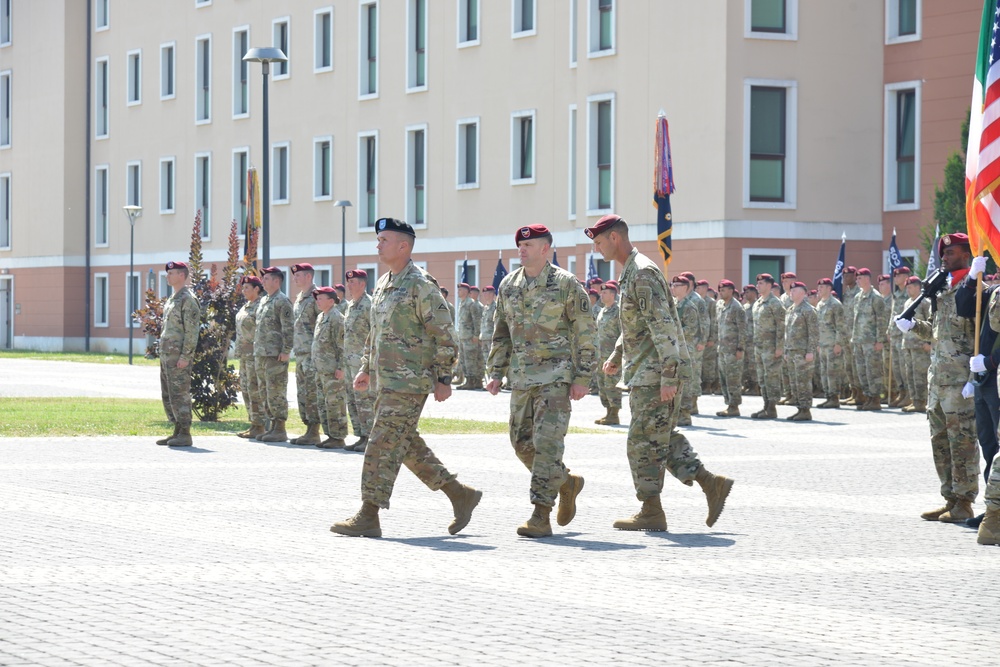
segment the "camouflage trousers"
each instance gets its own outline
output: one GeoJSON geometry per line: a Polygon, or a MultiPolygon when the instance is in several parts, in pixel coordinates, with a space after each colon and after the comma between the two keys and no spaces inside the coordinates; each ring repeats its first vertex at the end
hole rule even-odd
{"type": "Polygon", "coordinates": [[[928,370],[930,362],[930,353],[921,347],[913,349],[908,348],[903,350],[904,371],[903,376],[906,389],[913,400],[926,403],[928,390],[928,370]]]}
{"type": "Polygon", "coordinates": [[[933,458],[941,485],[941,496],[947,499],[975,501],[978,491],[980,468],[979,463],[980,457],[975,426],[975,415],[974,400],[961,397],[961,385],[930,385],[927,412],[930,429],[933,458]]]}
{"type": "Polygon", "coordinates": [[[883,369],[883,382],[887,392],[891,391],[894,398],[904,387],[902,367],[900,363],[902,359],[901,350],[901,342],[898,348],[895,342],[891,342],[883,347],[882,353],[883,369]],[[890,369],[891,371],[891,387],[890,384],[890,369]]]}
{"type": "Polygon", "coordinates": [[[845,383],[845,361],[846,351],[843,347],[840,354],[835,354],[832,346],[821,346],[818,356],[818,366],[821,380],[821,384],[824,394],[828,396],[840,395],[845,383]]]}
{"type": "Polygon", "coordinates": [[[305,425],[317,424],[321,422],[320,415],[317,376],[316,369],[311,358],[311,354],[296,355],[296,369],[295,373],[296,379],[297,401],[300,418],[305,425]]]}
{"type": "Polygon", "coordinates": [[[470,339],[461,341],[463,367],[463,371],[467,380],[475,381],[483,379],[485,374],[485,363],[479,342],[474,342],[470,339]]]}
{"type": "Polygon", "coordinates": [[[756,361],[756,354],[754,348],[750,347],[744,351],[744,358],[742,363],[743,369],[743,384],[745,388],[752,391],[757,388],[756,361]]]}
{"type": "Polygon", "coordinates": [[[568,470],[563,463],[564,440],[568,427],[571,409],[568,383],[554,383],[523,389],[513,389],[511,393],[509,430],[511,443],[518,458],[531,472],[530,493],[530,503],[551,507],[555,505],[559,489],[567,477],[568,470]]]}
{"type": "Polygon", "coordinates": [[[483,374],[485,379],[485,364],[486,360],[488,360],[492,345],[491,340],[486,340],[480,337],[480,352],[484,361],[484,372],[483,374]]]}
{"type": "Polygon", "coordinates": [[[172,355],[168,357],[161,357],[160,372],[161,395],[164,408],[167,417],[170,422],[183,427],[189,427],[192,422],[191,378],[193,366],[193,362],[183,369],[176,368],[178,357],[172,355]]]}
{"type": "Polygon", "coordinates": [[[259,385],[264,396],[263,406],[265,415],[270,419],[287,420],[288,414],[287,388],[288,376],[288,362],[279,361],[277,357],[254,356],[259,385]]]}
{"type": "Polygon", "coordinates": [[[318,402],[317,409],[318,423],[322,424],[326,433],[332,438],[345,438],[348,434],[348,425],[346,411],[346,378],[337,381],[334,372],[321,372],[317,370],[315,373],[316,391],[318,402]]]}
{"type": "Polygon", "coordinates": [[[867,396],[879,396],[883,391],[882,362],[881,352],[874,349],[874,343],[865,343],[863,344],[853,344],[853,355],[858,389],[867,396]]]}
{"type": "Polygon", "coordinates": [[[735,352],[721,351],[718,355],[717,368],[723,397],[728,406],[739,406],[742,402],[742,388],[743,360],[736,358],[735,352]]]}
{"type": "Polygon", "coordinates": [[[396,392],[381,390],[377,395],[374,407],[374,421],[365,453],[362,474],[362,501],[375,504],[384,509],[388,509],[394,485],[400,469],[403,464],[432,490],[437,490],[455,478],[433,454],[419,434],[417,424],[428,395],[396,392]]]}
{"type": "Polygon", "coordinates": [[[247,410],[249,420],[252,425],[263,425],[266,417],[263,408],[264,396],[258,378],[253,354],[240,357],[240,384],[243,400],[247,410]]]}
{"type": "Polygon", "coordinates": [[[807,351],[801,350],[788,350],[783,354],[784,366],[788,370],[789,386],[789,396],[791,400],[791,404],[801,409],[808,409],[812,408],[813,389],[812,385],[815,360],[806,360],[807,351]]]}
{"type": "Polygon", "coordinates": [[[756,351],[757,379],[765,403],[775,403],[782,398],[781,373],[783,365],[783,359],[774,357],[774,349],[758,349],[756,351]]]}
{"type": "Polygon", "coordinates": [[[360,370],[361,358],[348,356],[346,359],[347,375],[344,380],[347,388],[347,406],[353,431],[357,437],[366,437],[370,434],[373,422],[373,393],[370,387],[363,391],[358,391],[353,388],[353,379],[360,370]]]}
{"type": "Polygon", "coordinates": [[[811,381],[811,387],[814,394],[819,393],[825,394],[823,382],[820,372],[820,366],[818,362],[818,353],[814,353],[813,370],[811,381]]]}
{"type": "Polygon", "coordinates": [[[622,391],[617,385],[620,379],[620,374],[610,375],[605,374],[601,369],[598,373],[600,385],[600,397],[601,405],[606,408],[620,409],[622,405],[622,391]]]}
{"type": "Polygon", "coordinates": [[[704,350],[698,351],[693,345],[689,349],[691,368],[691,378],[684,386],[681,395],[681,406],[682,410],[685,414],[689,414],[693,407],[695,400],[702,395],[702,384],[701,380],[703,376],[702,368],[704,363],[704,350]]]}
{"type": "Polygon", "coordinates": [[[703,353],[702,374],[702,386],[703,390],[707,389],[712,387],[720,381],[718,365],[718,344],[708,347],[707,345],[703,353]]]}
{"type": "Polygon", "coordinates": [[[674,429],[677,418],[678,397],[667,403],[660,401],[660,386],[631,386],[629,396],[631,416],[627,440],[627,453],[637,498],[642,501],[661,494],[663,481],[660,472],[665,469],[681,482],[690,486],[701,467],[701,463],[686,437],[674,429]]]}
{"type": "MultiPolygon", "coordinates": [[[[844,361],[845,379],[846,389],[852,390],[859,388],[857,374],[855,366],[853,350],[853,345],[849,343],[843,348],[844,361]]],[[[842,392],[846,395],[847,392],[842,392]]]]}
{"type": "Polygon", "coordinates": [[[996,457],[993,462],[984,495],[984,501],[987,508],[1000,512],[1000,457],[996,457]]]}

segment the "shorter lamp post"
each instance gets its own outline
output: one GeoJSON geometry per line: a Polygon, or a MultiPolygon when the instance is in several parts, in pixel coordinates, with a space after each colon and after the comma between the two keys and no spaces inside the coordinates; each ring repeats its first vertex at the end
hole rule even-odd
{"type": "Polygon", "coordinates": [[[128,314],[129,337],[129,364],[132,365],[133,361],[134,314],[134,310],[132,310],[132,303],[135,299],[135,290],[133,284],[134,260],[134,229],[136,218],[140,217],[142,212],[142,207],[135,205],[127,205],[122,208],[127,215],[130,223],[130,269],[128,279],[128,302],[126,306],[129,310],[128,314]]]}
{"type": "MultiPolygon", "coordinates": [[[[351,207],[352,203],[348,200],[339,200],[334,202],[334,206],[342,208],[342,222],[341,263],[341,273],[340,280],[343,280],[346,273],[346,207],[351,207]]],[[[339,280],[332,281],[336,284],[339,280]]]]}

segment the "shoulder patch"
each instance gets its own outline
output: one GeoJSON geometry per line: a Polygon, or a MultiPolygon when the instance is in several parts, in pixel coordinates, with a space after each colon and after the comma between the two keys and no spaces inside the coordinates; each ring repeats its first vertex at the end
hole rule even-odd
{"type": "Polygon", "coordinates": [[[643,285],[641,286],[636,286],[635,290],[635,294],[638,310],[643,311],[643,312],[649,309],[651,305],[652,293],[652,289],[648,286],[643,285]]]}
{"type": "Polygon", "coordinates": [[[583,313],[587,313],[590,312],[590,301],[588,295],[585,295],[579,298],[580,311],[583,313]]]}

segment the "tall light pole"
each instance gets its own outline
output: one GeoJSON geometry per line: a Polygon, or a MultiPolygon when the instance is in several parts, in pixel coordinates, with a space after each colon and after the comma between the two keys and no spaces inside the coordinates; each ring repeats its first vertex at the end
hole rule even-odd
{"type": "Polygon", "coordinates": [[[262,231],[261,248],[264,268],[270,266],[269,241],[269,221],[271,185],[270,181],[269,106],[268,87],[270,63],[275,62],[287,62],[288,58],[278,47],[255,47],[249,49],[243,57],[243,61],[252,62],[258,62],[262,63],[263,89],[263,176],[262,231]]]}
{"type": "Polygon", "coordinates": [[[127,205],[122,208],[127,215],[130,223],[130,269],[128,279],[128,302],[125,308],[129,309],[128,316],[129,336],[129,364],[133,365],[134,311],[131,310],[132,302],[135,298],[135,290],[133,286],[134,258],[134,229],[136,218],[140,217],[142,212],[142,207],[135,205],[127,205]]]}
{"type": "MultiPolygon", "coordinates": [[[[340,280],[343,280],[346,273],[346,207],[351,207],[352,203],[348,200],[337,200],[333,205],[342,208],[342,222],[341,265],[341,273],[340,280]]],[[[334,284],[340,281],[338,280],[334,280],[334,284]]]]}

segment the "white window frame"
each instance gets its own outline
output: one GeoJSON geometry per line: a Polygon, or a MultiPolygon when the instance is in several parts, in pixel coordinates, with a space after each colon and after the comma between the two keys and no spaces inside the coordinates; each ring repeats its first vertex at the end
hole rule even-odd
{"type": "Polygon", "coordinates": [[[161,270],[158,275],[158,298],[163,299],[168,298],[172,295],[173,291],[166,280],[168,272],[161,270]]]}
{"type": "Polygon", "coordinates": [[[13,0],[0,0],[0,48],[12,45],[12,6],[13,0]]]}
{"type": "Polygon", "coordinates": [[[468,265],[475,268],[476,280],[470,283],[470,287],[474,285],[478,286],[482,278],[480,271],[480,260],[476,259],[465,259],[463,258],[454,260],[455,264],[454,280],[455,290],[452,296],[456,301],[456,316],[457,314],[458,305],[457,301],[458,295],[457,290],[460,282],[463,263],[467,261],[468,265]]]}
{"type": "Polygon", "coordinates": [[[428,84],[429,62],[428,53],[430,49],[429,38],[429,24],[430,0],[424,0],[425,21],[424,26],[425,30],[424,41],[425,45],[424,60],[424,84],[416,85],[417,65],[418,61],[415,40],[417,14],[416,9],[416,3],[422,0],[407,0],[406,19],[407,30],[406,47],[407,58],[406,85],[405,92],[408,94],[428,91],[428,84]]]}
{"type": "MultiPolygon", "coordinates": [[[[913,249],[899,249],[899,255],[901,258],[910,260],[909,266],[916,267],[921,257],[921,250],[913,249]]],[[[889,250],[882,250],[882,263],[883,271],[891,275],[889,268],[889,250]]]]}
{"type": "Polygon", "coordinates": [[[317,287],[328,286],[332,286],[336,283],[333,280],[333,268],[331,264],[320,265],[318,264],[314,264],[314,282],[317,287]],[[323,273],[327,274],[327,280],[323,280],[323,273]]]}
{"type": "Polygon", "coordinates": [[[797,250],[793,248],[752,248],[744,247],[742,250],[742,264],[741,275],[748,278],[748,282],[754,282],[749,277],[749,268],[751,256],[779,256],[784,257],[785,261],[784,266],[786,272],[797,272],[797,250]]]}
{"type": "Polygon", "coordinates": [[[884,212],[920,210],[921,162],[922,84],[922,80],[912,80],[885,84],[883,147],[884,165],[883,181],[884,185],[884,212]],[[896,199],[897,183],[896,160],[896,131],[895,120],[897,108],[897,93],[902,90],[915,90],[914,145],[914,201],[910,203],[898,203],[896,199]]]}
{"type": "Polygon", "coordinates": [[[616,0],[612,0],[611,17],[612,45],[609,49],[600,49],[600,15],[599,0],[586,0],[588,4],[587,18],[588,22],[588,47],[587,58],[592,59],[616,55],[617,40],[616,25],[618,4],[616,0]]]}
{"type": "Polygon", "coordinates": [[[480,45],[482,29],[481,22],[481,0],[456,0],[457,32],[457,48],[466,48],[480,45]],[[475,39],[468,39],[468,34],[466,30],[466,26],[468,19],[468,6],[475,6],[476,10],[477,24],[477,33],[475,39]]]}
{"type": "Polygon", "coordinates": [[[357,137],[357,166],[358,200],[357,231],[375,233],[375,225],[367,226],[367,220],[370,212],[373,220],[378,220],[379,188],[379,169],[380,165],[379,148],[379,130],[359,131],[357,137]],[[362,143],[369,138],[374,138],[375,143],[374,196],[375,211],[368,212],[368,198],[366,184],[366,166],[367,153],[362,143]]]}
{"type": "Polygon", "coordinates": [[[94,194],[94,217],[95,225],[94,244],[96,248],[105,248],[109,246],[110,238],[110,168],[108,164],[95,165],[94,194]],[[103,221],[98,207],[103,194],[105,210],[103,221]],[[100,242],[98,231],[102,223],[105,238],[104,242],[100,242]],[[104,172],[103,187],[103,193],[100,190],[101,182],[98,176],[99,172],[104,172]]]}
{"type": "Polygon", "coordinates": [[[359,3],[358,46],[358,72],[359,80],[358,101],[377,99],[380,93],[380,69],[381,61],[380,50],[381,14],[378,0],[363,1],[359,3]],[[376,22],[375,35],[375,79],[374,92],[366,92],[370,87],[368,61],[368,7],[375,5],[376,22]]]}
{"type": "Polygon", "coordinates": [[[176,185],[177,181],[176,164],[176,156],[166,156],[159,159],[159,194],[158,198],[160,215],[174,214],[176,210],[176,185]],[[168,164],[171,176],[169,184],[165,184],[165,168],[168,164]],[[168,206],[163,206],[166,202],[168,206]]]}
{"type": "Polygon", "coordinates": [[[786,31],[782,33],[758,31],[752,30],[752,6],[753,0],[744,0],[744,37],[748,39],[774,40],[781,41],[797,41],[798,27],[798,8],[799,0],[785,0],[785,7],[786,31]]]}
{"type": "Polygon", "coordinates": [[[481,166],[481,117],[477,117],[461,118],[456,123],[456,190],[480,189],[481,166]],[[474,124],[476,128],[475,149],[475,180],[463,182],[463,176],[469,176],[465,173],[467,140],[465,128],[474,124]]]}
{"type": "Polygon", "coordinates": [[[125,179],[125,195],[124,199],[127,205],[134,205],[142,207],[142,160],[134,160],[126,162],[125,179]],[[133,168],[138,176],[134,202],[132,199],[132,180],[133,168]]]}
{"type": "Polygon", "coordinates": [[[576,68],[578,63],[578,51],[579,33],[578,24],[579,0],[569,0],[569,68],[576,68]]]}
{"type": "Polygon", "coordinates": [[[918,41],[922,40],[922,6],[923,0],[915,0],[916,6],[916,32],[912,35],[898,35],[899,0],[885,0],[885,44],[890,45],[918,41]]]}
{"type": "Polygon", "coordinates": [[[249,25],[244,25],[233,28],[232,33],[232,54],[233,60],[232,81],[232,119],[249,119],[251,104],[250,77],[250,68],[248,62],[243,61],[243,56],[240,52],[241,46],[238,41],[240,34],[246,33],[247,49],[251,48],[251,30],[249,25]],[[239,106],[242,102],[242,91],[243,81],[241,77],[246,70],[246,111],[240,111],[239,106]]]}
{"type": "Polygon", "coordinates": [[[94,10],[94,20],[95,24],[94,31],[97,32],[108,30],[110,26],[110,0],[96,0],[94,10]],[[103,24],[101,22],[103,18],[103,24]]]}
{"type": "Polygon", "coordinates": [[[567,264],[566,270],[576,276],[577,256],[576,255],[569,255],[565,260],[567,264]]]}
{"type": "Polygon", "coordinates": [[[313,11],[314,37],[313,64],[313,73],[319,73],[332,72],[334,69],[334,36],[335,32],[334,13],[334,6],[321,7],[313,11]],[[323,48],[321,30],[321,21],[323,16],[329,16],[330,33],[329,49],[327,54],[323,53],[323,48]],[[329,65],[320,65],[320,59],[325,55],[329,57],[329,65]]]}
{"type": "Polygon", "coordinates": [[[0,226],[0,245],[0,250],[7,251],[12,249],[13,226],[12,221],[12,207],[11,203],[12,195],[12,191],[11,172],[0,173],[0,224],[5,225],[5,230],[0,226]]]}
{"type": "Polygon", "coordinates": [[[0,71],[0,149],[6,149],[11,147],[13,135],[12,129],[12,69],[0,71]]]}
{"type": "MultiPolygon", "coordinates": [[[[231,219],[236,220],[238,236],[241,238],[245,237],[245,231],[241,231],[242,225],[246,223],[245,217],[242,211],[242,204],[239,199],[241,187],[245,187],[247,179],[247,175],[246,171],[239,175],[238,181],[238,156],[245,155],[246,161],[246,167],[248,171],[251,165],[250,158],[250,146],[240,146],[232,149],[231,154],[231,219]]],[[[250,203],[249,198],[249,189],[245,194],[248,199],[246,204],[249,208],[250,203]]]]}
{"type": "Polygon", "coordinates": [[[167,100],[176,99],[176,41],[172,41],[160,44],[160,101],[167,100]],[[165,85],[164,84],[169,82],[171,93],[164,94],[165,85]],[[165,60],[165,53],[169,48],[169,54],[165,60]],[[166,71],[167,63],[169,63],[169,71],[166,71]]]}
{"type": "Polygon", "coordinates": [[[207,7],[211,5],[213,0],[195,0],[195,8],[202,8],[207,7]]]}
{"type": "Polygon", "coordinates": [[[519,26],[523,23],[522,14],[522,0],[511,0],[511,35],[512,39],[518,39],[537,35],[538,0],[532,0],[532,28],[527,30],[519,30],[519,26]]]}
{"type": "Polygon", "coordinates": [[[198,152],[194,154],[194,200],[193,215],[197,215],[198,211],[201,210],[201,199],[207,199],[205,213],[202,217],[201,237],[203,241],[211,241],[211,226],[212,218],[211,214],[212,200],[212,154],[209,150],[205,152],[198,152]],[[208,174],[207,190],[203,191],[201,183],[199,164],[202,159],[207,160],[208,174]],[[200,197],[199,194],[207,194],[207,197],[200,197]]]}
{"type": "Polygon", "coordinates": [[[753,209],[793,210],[797,208],[797,80],[744,79],[743,136],[743,208],[753,209]],[[751,91],[753,87],[777,87],[786,89],[785,188],[785,202],[759,202],[750,200],[750,141],[751,119],[751,91]]]}
{"type": "Polygon", "coordinates": [[[126,106],[130,107],[142,104],[142,48],[128,51],[126,55],[126,106]]]}
{"type": "Polygon", "coordinates": [[[291,201],[291,187],[292,181],[290,173],[291,165],[291,156],[290,152],[291,142],[286,140],[279,142],[272,142],[271,147],[271,171],[270,175],[271,185],[271,201],[272,205],[288,205],[291,201]],[[275,186],[279,184],[280,169],[278,168],[280,163],[278,158],[281,150],[285,150],[285,178],[286,182],[284,183],[285,197],[280,199],[276,194],[275,186]]]}
{"type": "Polygon", "coordinates": [[[95,75],[94,79],[95,91],[94,101],[95,105],[95,139],[100,140],[108,138],[110,134],[110,90],[111,86],[110,69],[110,56],[100,56],[95,59],[95,75]],[[101,115],[104,119],[104,132],[100,133],[101,115]],[[99,75],[102,66],[104,70],[104,82],[99,75]]]}
{"type": "Polygon", "coordinates": [[[276,38],[278,26],[282,24],[286,25],[285,32],[285,48],[281,49],[287,59],[286,61],[273,63],[270,76],[273,81],[288,80],[291,76],[291,57],[290,50],[292,38],[291,35],[291,20],[290,16],[283,16],[272,20],[272,46],[281,48],[281,45],[276,38]]]}
{"type": "Polygon", "coordinates": [[[195,125],[211,124],[212,120],[213,91],[212,82],[213,74],[212,69],[213,65],[212,60],[212,34],[198,35],[195,39],[194,77],[195,85],[195,93],[194,97],[195,107],[195,125]],[[208,59],[207,68],[201,65],[202,42],[208,44],[208,59]],[[200,117],[202,107],[207,107],[207,113],[206,117],[200,117]],[[207,74],[207,81],[202,81],[202,74],[207,74]],[[207,105],[203,103],[207,94],[207,105]]]}
{"type": "Polygon", "coordinates": [[[128,328],[130,319],[133,321],[133,329],[142,325],[139,319],[130,318],[130,299],[132,295],[132,287],[130,278],[134,279],[138,286],[138,296],[135,300],[137,306],[136,310],[141,309],[143,305],[143,295],[145,291],[142,282],[142,271],[135,271],[131,272],[125,271],[125,278],[124,319],[124,327],[128,328]]]}
{"type": "Polygon", "coordinates": [[[109,328],[110,312],[109,302],[110,300],[110,288],[109,273],[94,273],[94,321],[93,325],[97,328],[109,328]],[[99,289],[100,283],[103,283],[103,290],[99,289]]]}
{"type": "Polygon", "coordinates": [[[278,266],[279,269],[283,275],[283,279],[281,283],[280,290],[285,296],[289,296],[290,292],[290,288],[291,276],[288,266],[278,266]]]}
{"type": "Polygon", "coordinates": [[[326,135],[324,136],[318,136],[313,138],[313,186],[312,191],[313,197],[313,201],[333,201],[333,168],[334,164],[333,153],[333,135],[326,135]],[[327,177],[327,194],[321,194],[322,177],[321,162],[322,158],[321,145],[328,142],[329,146],[327,177]]]}
{"type": "Polygon", "coordinates": [[[568,205],[567,212],[569,220],[575,220],[577,216],[578,178],[578,143],[577,139],[578,111],[576,104],[570,104],[568,110],[568,172],[567,177],[568,205]]]}
{"type": "MultiPolygon", "coordinates": [[[[371,287],[367,292],[370,296],[374,291],[374,286],[377,284],[378,276],[378,263],[355,263],[355,268],[366,271],[368,278],[368,283],[371,287]]],[[[426,270],[426,262],[421,263],[416,261],[413,263],[426,270]]],[[[341,280],[345,279],[342,275],[341,280]]]]}
{"type": "Polygon", "coordinates": [[[587,216],[601,216],[615,209],[616,149],[616,93],[605,93],[587,96],[586,186],[587,216]],[[599,208],[599,183],[600,171],[598,167],[598,104],[610,101],[611,109],[611,181],[610,204],[607,208],[599,208]]]}
{"type": "MultiPolygon", "coordinates": [[[[614,260],[606,261],[600,253],[592,251],[588,251],[585,258],[586,262],[585,263],[589,270],[590,263],[592,257],[596,267],[598,261],[604,261],[609,264],[609,279],[614,279],[617,274],[616,267],[616,263],[614,260]]],[[[584,278],[586,279],[586,274],[584,278]]]]}
{"type": "Polygon", "coordinates": [[[538,132],[537,127],[537,109],[532,109],[513,111],[510,116],[510,181],[510,185],[520,185],[535,184],[537,175],[538,132]],[[519,175],[521,160],[520,132],[521,120],[528,117],[532,118],[532,138],[531,177],[522,179],[519,175]]]}
{"type": "Polygon", "coordinates": [[[405,132],[406,145],[405,154],[405,176],[406,180],[405,201],[406,220],[415,229],[427,229],[429,203],[428,198],[429,189],[428,184],[428,154],[429,140],[428,123],[406,125],[405,132]],[[423,131],[423,152],[424,200],[423,223],[417,223],[418,218],[416,214],[415,166],[414,157],[415,147],[413,142],[418,131],[423,131]]]}

